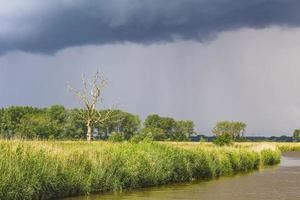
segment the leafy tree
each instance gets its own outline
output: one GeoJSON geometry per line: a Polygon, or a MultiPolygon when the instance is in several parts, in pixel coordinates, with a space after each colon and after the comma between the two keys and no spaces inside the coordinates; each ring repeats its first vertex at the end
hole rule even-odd
{"type": "Polygon", "coordinates": [[[155,114],[154,115],[150,115],[145,119],[144,123],[144,127],[147,128],[157,128],[161,127],[161,117],[159,115],[155,114]]]}
{"type": "Polygon", "coordinates": [[[233,140],[232,135],[226,133],[221,135],[220,135],[213,140],[213,143],[219,146],[226,146],[231,145],[233,140]]]}
{"type": "Polygon", "coordinates": [[[55,121],[57,123],[62,124],[66,123],[68,115],[68,111],[66,110],[64,106],[58,105],[54,105],[46,109],[46,112],[49,117],[52,120],[50,121],[55,121]]]}
{"type": "Polygon", "coordinates": [[[66,122],[64,126],[64,130],[60,136],[61,138],[74,139],[84,139],[86,136],[86,126],[85,121],[86,120],[82,119],[81,114],[82,113],[81,109],[70,109],[72,110],[68,110],[67,115],[66,122]]]}
{"type": "Polygon", "coordinates": [[[138,116],[130,114],[131,113],[124,113],[124,115],[119,118],[121,118],[119,122],[120,124],[120,130],[124,135],[125,139],[129,139],[136,133],[140,130],[141,125],[141,121],[138,116]]]}
{"type": "Polygon", "coordinates": [[[152,135],[154,130],[160,131],[160,138],[163,138],[168,140],[185,141],[189,139],[190,135],[194,134],[194,123],[191,121],[177,121],[172,118],[168,117],[160,117],[159,115],[153,114],[155,115],[150,115],[145,119],[144,126],[146,131],[152,130],[152,135]],[[161,135],[163,134],[166,136],[162,137],[161,135]]]}
{"type": "Polygon", "coordinates": [[[234,139],[241,137],[245,136],[244,135],[245,130],[247,125],[245,123],[241,122],[237,122],[231,121],[233,122],[227,121],[221,121],[223,122],[218,122],[215,127],[214,127],[212,131],[216,136],[220,136],[225,134],[228,135],[229,135],[234,139]]]}
{"type": "Polygon", "coordinates": [[[180,121],[176,121],[176,127],[174,132],[173,139],[179,141],[184,141],[189,140],[190,136],[194,134],[195,133],[194,129],[194,125],[193,121],[188,120],[186,121],[182,120],[180,121]]]}
{"type": "Polygon", "coordinates": [[[293,133],[293,140],[295,141],[299,141],[300,139],[300,129],[295,129],[293,133]]]}
{"type": "Polygon", "coordinates": [[[144,124],[145,130],[151,130],[153,133],[153,130],[162,130],[162,133],[164,133],[166,139],[171,137],[174,132],[176,125],[176,123],[174,119],[166,117],[160,117],[159,115],[153,114],[155,115],[149,115],[145,120],[144,124]]]}
{"type": "Polygon", "coordinates": [[[166,134],[165,134],[163,129],[159,128],[143,128],[140,134],[138,135],[140,135],[144,138],[150,138],[155,141],[162,141],[166,139],[167,139],[166,134]]]}
{"type": "Polygon", "coordinates": [[[3,138],[4,134],[5,125],[4,118],[5,109],[4,108],[0,108],[0,134],[3,138]]]}
{"type": "Polygon", "coordinates": [[[160,127],[158,128],[161,128],[166,134],[168,138],[172,138],[172,136],[176,130],[176,122],[173,118],[167,117],[161,117],[160,127]]]}
{"type": "Polygon", "coordinates": [[[62,127],[57,123],[53,121],[52,121],[50,117],[43,113],[41,114],[37,114],[33,115],[31,114],[27,115],[23,118],[22,119],[19,128],[18,126],[17,136],[21,137],[22,138],[27,138],[31,139],[35,138],[46,139],[50,138],[55,139],[53,138],[58,138],[60,133],[63,131],[62,127]]]}
{"type": "Polygon", "coordinates": [[[112,142],[121,142],[125,140],[124,135],[122,133],[118,132],[111,132],[113,133],[109,136],[108,140],[112,142]]]}
{"type": "Polygon", "coordinates": [[[17,132],[21,123],[23,117],[29,114],[36,114],[41,112],[41,110],[36,108],[30,107],[14,106],[12,106],[1,110],[1,122],[0,133],[1,133],[3,137],[8,137],[6,138],[14,137],[16,132],[17,132]]]}
{"type": "MultiPolygon", "coordinates": [[[[99,131],[103,139],[104,138],[108,138],[109,135],[113,132],[121,132],[127,140],[129,139],[136,133],[140,130],[141,126],[141,121],[139,117],[130,113],[119,110],[114,110],[111,118],[102,123],[95,124],[95,126],[99,131]]],[[[104,110],[103,111],[99,111],[105,113],[108,111],[104,110]]]]}
{"type": "MultiPolygon", "coordinates": [[[[67,109],[60,105],[55,105],[47,108],[38,108],[22,106],[14,106],[6,108],[0,108],[0,136],[6,138],[17,137],[31,139],[35,138],[44,139],[85,139],[87,131],[86,120],[81,114],[86,113],[86,109],[67,109]]],[[[93,121],[93,128],[98,130],[102,138],[107,139],[113,132],[120,133],[124,139],[128,140],[134,136],[141,139],[162,141],[163,140],[174,140],[179,141],[188,140],[189,136],[194,133],[194,125],[192,121],[177,121],[172,118],[166,117],[161,117],[158,115],[149,115],[144,123],[145,127],[141,130],[141,121],[138,116],[121,110],[97,110],[98,115],[104,116],[109,112],[111,112],[110,118],[102,122],[93,121]]]]}

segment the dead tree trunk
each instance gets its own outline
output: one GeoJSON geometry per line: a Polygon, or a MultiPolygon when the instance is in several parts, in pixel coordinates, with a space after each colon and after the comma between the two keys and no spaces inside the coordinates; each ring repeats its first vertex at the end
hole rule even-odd
{"type": "Polygon", "coordinates": [[[83,105],[84,109],[80,111],[80,116],[86,123],[87,131],[86,135],[87,137],[87,141],[91,142],[93,139],[93,124],[99,123],[103,123],[104,122],[110,118],[112,113],[113,113],[113,109],[108,109],[106,113],[102,114],[101,114],[97,108],[97,104],[102,102],[102,92],[107,83],[106,79],[105,79],[100,75],[98,71],[97,71],[93,77],[93,79],[89,80],[82,76],[83,90],[81,91],[76,89],[69,85],[68,85],[70,90],[74,92],[82,102],[84,106],[83,105]],[[90,93],[87,91],[91,91],[90,93]]]}
{"type": "Polygon", "coordinates": [[[87,127],[87,135],[86,133],[87,137],[87,141],[90,142],[93,140],[92,126],[89,120],[86,125],[87,127]]]}

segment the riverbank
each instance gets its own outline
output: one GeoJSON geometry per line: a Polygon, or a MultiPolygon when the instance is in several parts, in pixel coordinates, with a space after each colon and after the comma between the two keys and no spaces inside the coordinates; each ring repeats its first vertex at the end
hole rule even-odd
{"type": "Polygon", "coordinates": [[[22,141],[0,141],[0,199],[13,200],[22,199],[22,200],[31,199],[51,199],[84,194],[97,193],[108,191],[117,191],[127,189],[153,186],[177,182],[184,182],[195,180],[207,179],[255,170],[267,165],[274,165],[280,162],[280,151],[275,149],[267,148],[256,151],[248,147],[219,147],[209,144],[198,144],[188,145],[188,143],[166,143],[139,143],[141,144],[123,143],[93,142],[94,143],[78,142],[44,142],[34,141],[30,142],[22,141]]]}
{"type": "Polygon", "coordinates": [[[155,187],[137,189],[121,192],[109,192],[102,194],[91,195],[88,197],[83,196],[66,198],[65,200],[145,200],[172,200],[176,199],[185,200],[197,199],[210,200],[248,200],[253,199],[257,200],[276,199],[299,199],[300,193],[298,186],[300,183],[300,151],[296,152],[286,152],[282,153],[281,161],[279,165],[275,167],[268,167],[260,170],[245,174],[239,174],[232,176],[224,176],[217,179],[206,181],[196,181],[184,183],[171,184],[155,187]]]}

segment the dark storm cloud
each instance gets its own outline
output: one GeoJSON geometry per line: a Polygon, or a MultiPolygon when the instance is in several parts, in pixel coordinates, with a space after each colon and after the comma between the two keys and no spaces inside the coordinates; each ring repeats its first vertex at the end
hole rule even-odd
{"type": "Polygon", "coordinates": [[[223,31],[239,29],[244,27],[255,28],[261,28],[274,25],[280,26],[295,27],[300,26],[300,0],[294,0],[78,0],[68,1],[46,0],[42,1],[34,0],[29,0],[30,3],[17,3],[21,1],[12,0],[11,3],[3,3],[0,9],[0,52],[6,52],[10,50],[20,50],[32,52],[52,53],[62,48],[90,44],[103,44],[125,42],[148,44],[156,42],[168,42],[178,39],[204,41],[213,38],[223,31]]]}

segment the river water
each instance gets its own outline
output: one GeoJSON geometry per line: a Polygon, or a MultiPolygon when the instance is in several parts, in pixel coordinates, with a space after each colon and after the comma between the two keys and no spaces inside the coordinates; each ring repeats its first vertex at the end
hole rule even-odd
{"type": "Polygon", "coordinates": [[[119,193],[110,193],[98,195],[94,195],[87,197],[79,197],[64,199],[67,200],[169,200],[173,199],[180,200],[189,200],[193,199],[210,200],[295,200],[300,199],[300,152],[288,152],[283,154],[281,164],[278,166],[268,168],[244,175],[237,175],[230,177],[222,177],[218,179],[202,182],[197,182],[186,184],[176,184],[159,187],[148,188],[119,193]]]}

